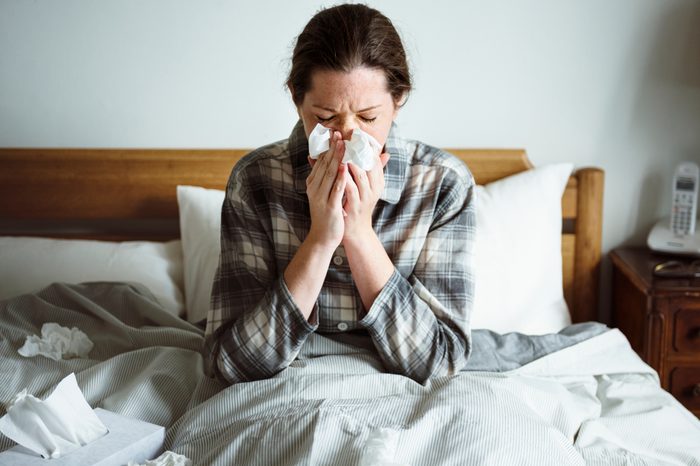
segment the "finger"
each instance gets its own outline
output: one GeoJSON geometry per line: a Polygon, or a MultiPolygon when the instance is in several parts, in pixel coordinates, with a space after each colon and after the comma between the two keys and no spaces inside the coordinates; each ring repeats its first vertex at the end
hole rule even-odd
{"type": "Polygon", "coordinates": [[[329,198],[329,202],[332,206],[337,207],[342,207],[341,204],[346,183],[347,178],[346,176],[347,168],[346,164],[341,164],[338,168],[337,174],[333,188],[329,198]]]}
{"type": "Polygon", "coordinates": [[[390,157],[389,153],[385,152],[380,155],[380,160],[382,168],[383,169],[386,165],[388,162],[390,157]]]}
{"type": "Polygon", "coordinates": [[[381,195],[381,193],[377,191],[383,190],[384,184],[384,177],[383,170],[387,163],[389,159],[389,153],[383,153],[378,156],[372,169],[368,172],[368,176],[370,188],[376,193],[381,195]]]}
{"type": "Polygon", "coordinates": [[[339,164],[341,164],[346,152],[346,146],[345,142],[339,132],[338,134],[337,143],[338,143],[337,147],[336,152],[334,156],[339,164]]]}
{"type": "MultiPolygon", "coordinates": [[[[338,170],[339,164],[337,157],[330,157],[328,162],[324,174],[319,173],[319,177],[322,177],[319,188],[320,192],[328,196],[336,179],[338,170]]],[[[342,143],[340,141],[336,141],[334,145],[334,149],[336,152],[342,149],[338,146],[342,143]]]]}
{"type": "Polygon", "coordinates": [[[312,183],[316,172],[313,169],[314,165],[318,162],[314,159],[313,159],[309,156],[307,156],[307,159],[312,169],[310,173],[307,177],[306,182],[307,187],[312,183]]]}
{"type": "Polygon", "coordinates": [[[367,190],[371,189],[368,178],[368,172],[367,172],[354,164],[349,164],[349,170],[356,185],[359,193],[359,197],[361,200],[365,198],[367,194],[367,190]]]}
{"type": "Polygon", "coordinates": [[[339,150],[336,151],[336,155],[335,155],[339,163],[342,163],[342,161],[345,155],[346,150],[346,146],[345,142],[342,138],[342,136],[340,132],[336,132],[337,137],[337,141],[340,143],[339,146],[339,150]]]}
{"type": "Polygon", "coordinates": [[[350,174],[351,166],[354,164],[346,164],[348,168],[346,175],[345,194],[345,202],[344,207],[347,206],[346,210],[350,209],[353,206],[358,204],[360,200],[359,191],[357,185],[350,174]]]}
{"type": "Polygon", "coordinates": [[[319,170],[321,170],[322,164],[322,160],[320,157],[314,160],[309,157],[309,159],[314,162],[311,165],[311,171],[306,180],[307,188],[310,188],[313,184],[315,178],[316,180],[319,170]]]}
{"type": "Polygon", "coordinates": [[[331,160],[333,160],[335,153],[335,145],[332,143],[334,135],[331,135],[331,139],[329,143],[329,150],[320,154],[318,158],[312,166],[311,172],[306,181],[307,183],[307,189],[314,191],[318,189],[328,165],[331,160]]]}

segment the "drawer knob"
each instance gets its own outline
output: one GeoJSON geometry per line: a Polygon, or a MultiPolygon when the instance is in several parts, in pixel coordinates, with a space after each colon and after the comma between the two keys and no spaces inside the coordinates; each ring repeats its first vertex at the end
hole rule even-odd
{"type": "Polygon", "coordinates": [[[695,384],[692,391],[692,395],[695,397],[700,397],[700,383],[696,383],[698,384],[695,384]]]}

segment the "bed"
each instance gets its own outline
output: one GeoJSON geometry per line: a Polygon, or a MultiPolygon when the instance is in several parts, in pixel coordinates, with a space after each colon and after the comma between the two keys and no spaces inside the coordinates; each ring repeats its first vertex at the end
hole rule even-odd
{"type": "MultiPolygon", "coordinates": [[[[479,218],[490,236],[477,260],[484,277],[477,289],[477,307],[500,312],[481,312],[474,320],[472,357],[465,371],[421,384],[400,375],[386,373],[365,338],[353,335],[343,339],[314,334],[293,364],[273,378],[227,387],[204,374],[202,308],[215,247],[216,209],[232,167],[247,150],[37,149],[0,149],[0,370],[3,374],[0,401],[4,405],[22,388],[42,398],[64,377],[73,371],[89,404],[167,427],[165,448],[188,456],[196,464],[539,464],[700,464],[700,422],[659,385],[657,374],[636,355],[620,332],[597,323],[602,216],[603,172],[598,168],[533,167],[523,150],[448,149],[468,165],[481,189],[479,197],[489,209],[479,218]],[[54,360],[41,356],[26,359],[16,353],[28,335],[39,334],[45,321],[82,329],[96,345],[87,358],[54,360]],[[523,218],[543,220],[523,225],[523,218]]],[[[12,441],[0,435],[0,451],[12,447],[12,441]]]]}

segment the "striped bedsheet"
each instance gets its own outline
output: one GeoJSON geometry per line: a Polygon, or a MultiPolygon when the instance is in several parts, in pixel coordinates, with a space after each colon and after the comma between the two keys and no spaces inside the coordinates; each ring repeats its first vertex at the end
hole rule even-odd
{"type": "MultiPolygon", "coordinates": [[[[203,374],[202,330],[165,312],[144,286],[131,283],[95,283],[78,285],[55,284],[39,292],[0,302],[0,403],[5,404],[22,389],[44,398],[63,377],[73,371],[89,404],[167,427],[165,448],[188,456],[195,464],[310,465],[397,465],[508,464],[557,465],[700,464],[700,422],[659,386],[656,374],[637,357],[619,331],[588,325],[566,330],[560,337],[498,336],[488,332],[474,332],[474,357],[466,371],[450,377],[437,378],[423,385],[399,375],[385,373],[365,336],[351,334],[335,340],[314,334],[292,366],[271,379],[226,387],[203,374]],[[25,358],[16,353],[28,335],[37,334],[45,321],[82,329],[96,344],[88,358],[56,361],[42,357],[25,358]]],[[[0,451],[14,444],[0,434],[0,451]]]]}

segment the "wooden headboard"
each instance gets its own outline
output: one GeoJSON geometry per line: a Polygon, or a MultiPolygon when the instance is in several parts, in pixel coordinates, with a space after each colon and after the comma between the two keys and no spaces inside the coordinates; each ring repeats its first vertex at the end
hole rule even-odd
{"type": "MultiPolygon", "coordinates": [[[[131,149],[70,149],[0,148],[0,235],[21,235],[114,240],[167,240],[179,237],[178,211],[175,186],[192,185],[210,188],[224,189],[233,165],[249,150],[131,149]]],[[[580,168],[570,178],[562,200],[563,224],[562,245],[564,293],[574,322],[597,320],[598,282],[601,255],[603,171],[597,168],[580,168]]],[[[446,149],[467,163],[478,184],[485,184],[533,167],[523,150],[446,149]]]]}

